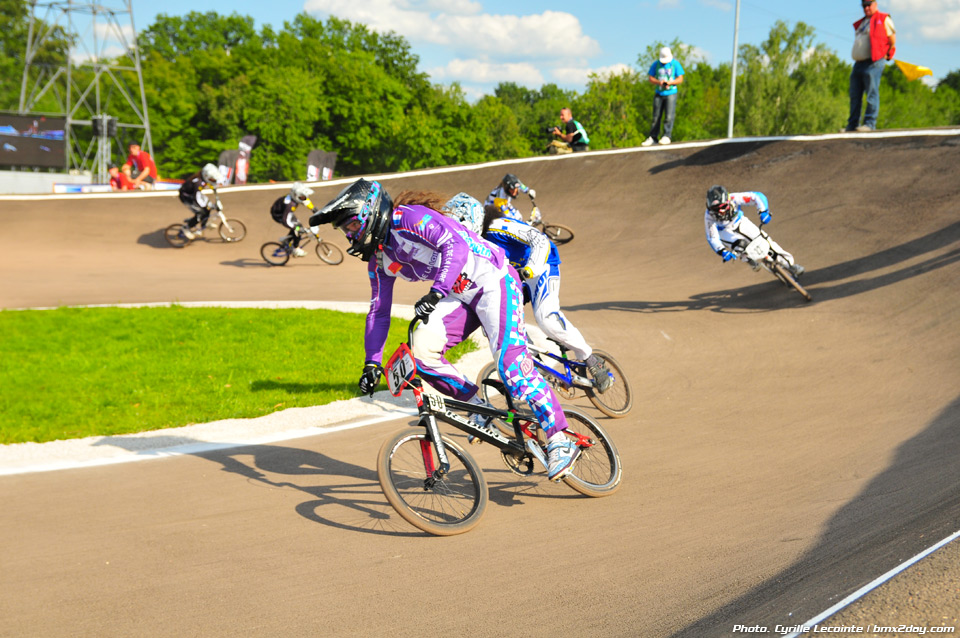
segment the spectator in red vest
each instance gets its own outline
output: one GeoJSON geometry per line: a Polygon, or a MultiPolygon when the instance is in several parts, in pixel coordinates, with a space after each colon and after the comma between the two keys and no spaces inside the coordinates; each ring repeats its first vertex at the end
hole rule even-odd
{"type": "Polygon", "coordinates": [[[113,191],[133,190],[136,188],[126,174],[122,173],[118,167],[114,165],[109,167],[108,171],[110,175],[110,184],[113,191]]]}
{"type": "Polygon", "coordinates": [[[133,183],[135,188],[140,188],[142,184],[147,184],[146,188],[151,188],[157,178],[157,170],[154,162],[150,155],[146,151],[142,151],[140,145],[132,142],[129,146],[129,153],[127,161],[131,166],[134,174],[133,183]]]}
{"type": "Polygon", "coordinates": [[[844,131],[849,132],[855,131],[866,132],[875,130],[879,108],[879,87],[885,61],[894,59],[896,35],[893,21],[889,14],[879,12],[876,0],[862,0],[863,18],[854,23],[855,39],[851,55],[855,61],[850,78],[849,90],[850,98],[850,115],[844,131]],[[862,124],[860,124],[861,110],[864,92],[868,98],[862,124]]]}

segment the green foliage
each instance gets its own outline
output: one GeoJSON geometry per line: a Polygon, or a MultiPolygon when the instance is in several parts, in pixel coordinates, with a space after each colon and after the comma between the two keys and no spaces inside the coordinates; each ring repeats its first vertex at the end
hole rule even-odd
{"type": "MultiPolygon", "coordinates": [[[[646,77],[664,42],[652,42],[637,55],[637,69],[607,76],[591,76],[582,94],[547,83],[536,90],[505,81],[490,95],[469,104],[460,85],[432,86],[406,39],[394,33],[377,33],[362,25],[332,17],[324,22],[302,12],[277,30],[267,25],[258,31],[251,17],[192,12],[184,16],[161,15],[138,36],[155,156],[161,176],[182,177],[236,145],[240,138],[251,133],[260,139],[251,162],[250,181],[303,179],[307,152],[315,148],[338,152],[337,174],[348,175],[398,171],[542,154],[551,137],[544,128],[559,124],[559,109],[569,106],[590,135],[592,149],[619,148],[638,145],[649,132],[655,86],[646,77]]],[[[814,30],[806,24],[777,22],[761,44],[742,44],[739,54],[734,133],[739,137],[834,132],[847,121],[850,63],[816,41],[814,30]]],[[[668,44],[685,71],[678,98],[673,140],[713,139],[726,136],[729,111],[731,65],[713,66],[695,56],[695,48],[676,39],[668,44]]],[[[960,123],[960,71],[951,72],[934,91],[919,82],[910,83],[889,64],[881,86],[881,128],[940,126],[960,123]]],[[[0,0],[0,108],[17,108],[29,18],[28,0],[0,0]]],[[[61,30],[50,40],[39,58],[52,63],[65,61],[70,42],[61,30]]],[[[133,120],[134,115],[116,91],[103,96],[107,112],[133,120]]],[[[78,83],[90,78],[91,68],[74,70],[78,83]]],[[[52,95],[37,108],[57,112],[52,95]]],[[[128,94],[137,95],[136,83],[126,79],[128,94]]]]}

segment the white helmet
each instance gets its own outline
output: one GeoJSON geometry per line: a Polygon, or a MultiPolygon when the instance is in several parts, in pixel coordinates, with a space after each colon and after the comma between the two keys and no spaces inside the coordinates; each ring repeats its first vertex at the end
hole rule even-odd
{"type": "Polygon", "coordinates": [[[461,191],[442,206],[441,210],[448,212],[456,219],[467,228],[479,236],[483,230],[484,212],[483,205],[476,199],[461,191]]]}
{"type": "Polygon", "coordinates": [[[291,187],[289,195],[293,201],[300,203],[307,201],[314,192],[312,189],[299,182],[295,182],[291,187]]]}
{"type": "Polygon", "coordinates": [[[219,184],[222,178],[218,167],[212,163],[208,163],[202,167],[201,175],[207,183],[214,184],[219,184]]]}

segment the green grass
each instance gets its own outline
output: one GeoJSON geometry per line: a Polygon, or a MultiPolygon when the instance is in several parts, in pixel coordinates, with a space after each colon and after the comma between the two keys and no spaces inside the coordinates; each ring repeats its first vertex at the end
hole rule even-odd
{"type": "MultiPolygon", "coordinates": [[[[364,316],[325,310],[196,308],[174,306],[153,308],[61,308],[53,310],[1,311],[0,319],[0,443],[34,442],[145,431],[222,419],[256,417],[290,407],[313,406],[358,396],[356,384],[364,359],[363,344],[364,316]]],[[[407,321],[394,319],[385,351],[386,359],[406,336],[407,321]]],[[[476,347],[469,340],[450,353],[453,360],[476,347]]]]}

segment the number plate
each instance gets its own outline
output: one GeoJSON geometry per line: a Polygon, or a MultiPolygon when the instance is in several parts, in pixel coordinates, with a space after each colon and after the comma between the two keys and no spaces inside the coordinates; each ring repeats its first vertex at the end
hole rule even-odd
{"type": "Polygon", "coordinates": [[[768,241],[762,236],[758,236],[748,244],[744,250],[744,254],[749,258],[755,261],[763,261],[768,255],[769,249],[770,247],[768,241]]]}
{"type": "Polygon", "coordinates": [[[445,403],[443,398],[437,395],[431,393],[427,395],[428,400],[431,411],[438,412],[445,412],[445,403]]]}
{"type": "Polygon", "coordinates": [[[406,344],[402,344],[393,355],[386,366],[386,373],[388,388],[391,393],[395,396],[400,396],[405,386],[416,374],[416,364],[409,348],[406,344]]]}

